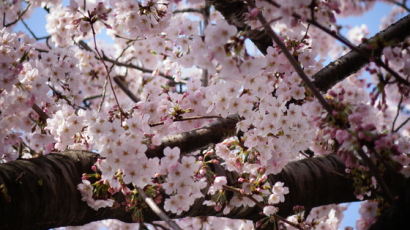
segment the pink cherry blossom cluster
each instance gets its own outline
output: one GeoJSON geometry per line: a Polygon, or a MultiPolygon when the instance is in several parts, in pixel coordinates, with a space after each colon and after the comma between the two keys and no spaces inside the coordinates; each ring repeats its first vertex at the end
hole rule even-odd
{"type": "Polygon", "coordinates": [[[24,44],[25,36],[26,35],[20,34],[19,35],[10,33],[5,27],[0,32],[0,44],[1,50],[0,50],[2,57],[0,61],[0,72],[1,76],[0,85],[0,90],[2,91],[6,90],[6,91],[10,92],[14,84],[18,82],[18,75],[23,69],[22,63],[30,51],[31,46],[24,44]]]}
{"type": "MultiPolygon", "coordinates": [[[[343,218],[343,212],[348,208],[342,205],[330,204],[331,205],[326,205],[314,208],[310,212],[306,219],[303,216],[304,210],[295,215],[286,218],[290,221],[295,222],[305,219],[304,222],[306,228],[318,230],[338,230],[340,226],[340,222],[343,218]]],[[[290,225],[286,225],[286,229],[293,230],[298,229],[290,225]]],[[[296,208],[295,212],[298,211],[297,208],[296,208]]]]}
{"type": "MultiPolygon", "coordinates": [[[[0,122],[2,129],[0,136],[0,162],[5,162],[15,160],[19,155],[11,146],[21,143],[24,133],[30,136],[31,123],[29,115],[30,111],[30,107],[33,102],[33,94],[30,93],[31,89],[31,80],[39,74],[36,70],[30,71],[26,70],[24,63],[36,53],[30,44],[30,39],[25,35],[12,33],[6,28],[0,29],[0,49],[2,54],[0,60],[0,102],[1,108],[0,122]]],[[[37,140],[42,139],[37,136],[37,140]]]]}
{"type": "Polygon", "coordinates": [[[96,2],[92,1],[87,3],[86,5],[81,1],[75,1],[71,0],[69,7],[58,5],[53,7],[49,15],[48,15],[46,28],[51,37],[52,41],[59,47],[66,47],[73,44],[76,41],[89,38],[92,33],[97,33],[103,26],[110,27],[106,22],[110,10],[106,8],[103,2],[96,2]]]}
{"type": "Polygon", "coordinates": [[[168,9],[168,0],[157,0],[137,1],[127,0],[125,1],[110,1],[112,8],[112,13],[114,16],[111,25],[112,23],[113,32],[131,37],[137,37],[157,34],[164,30],[168,26],[171,15],[168,9]]]}
{"type": "Polygon", "coordinates": [[[361,214],[361,218],[356,222],[356,228],[359,230],[365,230],[369,228],[376,220],[376,218],[378,214],[378,202],[372,201],[365,201],[361,203],[361,208],[360,206],[359,213],[361,214]]]}
{"type": "Polygon", "coordinates": [[[406,177],[408,177],[409,157],[408,137],[406,135],[402,136],[390,126],[394,126],[392,115],[393,111],[381,108],[373,107],[370,98],[364,88],[363,80],[356,80],[352,79],[351,81],[343,82],[329,92],[329,96],[337,103],[333,105],[338,111],[331,116],[320,113],[310,114],[310,116],[317,126],[322,127],[317,132],[315,139],[316,147],[312,149],[317,153],[327,154],[336,152],[345,163],[353,177],[363,178],[357,179],[355,187],[358,198],[361,199],[365,196],[384,193],[380,190],[384,190],[381,185],[385,182],[375,179],[373,169],[366,162],[370,159],[383,170],[379,172],[382,176],[386,169],[382,168],[393,168],[397,169],[406,177]]]}
{"type": "Polygon", "coordinates": [[[78,184],[78,189],[81,193],[82,197],[82,200],[86,202],[89,206],[95,210],[97,210],[100,208],[106,207],[110,207],[113,205],[114,201],[113,199],[107,199],[95,200],[93,197],[93,188],[88,180],[83,180],[82,183],[78,184]]]}
{"type": "MultiPolygon", "coordinates": [[[[87,1],[74,0],[67,6],[58,1],[31,1],[26,17],[33,7],[43,5],[49,10],[46,27],[52,44],[35,41],[24,35],[12,33],[9,26],[0,30],[0,125],[3,130],[0,134],[0,163],[72,148],[97,152],[101,157],[95,165],[95,176],[85,175],[79,187],[85,201],[94,209],[115,205],[123,205],[129,210],[136,212],[141,205],[138,189],[145,189],[148,195],[158,203],[163,203],[165,211],[178,215],[189,210],[198,199],[203,198],[204,203],[227,215],[233,208],[256,206],[255,201],[261,203],[267,219],[274,217],[289,190],[283,182],[268,183],[268,174],[278,174],[290,162],[304,158],[308,150],[320,155],[336,152],[348,167],[358,167],[354,173],[369,176],[370,184],[363,184],[357,195],[363,196],[376,188],[377,183],[360,156],[358,151],[375,160],[378,154],[387,162],[399,163],[401,172],[408,177],[410,168],[408,136],[410,129],[402,112],[396,117],[396,105],[401,102],[405,111],[409,100],[409,87],[399,84],[386,84],[383,91],[380,83],[386,83],[375,78],[369,84],[355,75],[339,84],[327,94],[326,98],[334,108],[334,114],[328,114],[305,86],[284,55],[276,45],[267,48],[265,55],[254,51],[245,32],[232,25],[218,12],[212,8],[205,28],[196,16],[188,16],[184,13],[171,13],[176,9],[203,7],[203,1],[130,0],[122,1],[107,0],[87,1]],[[204,126],[218,118],[224,118],[235,114],[241,118],[236,127],[241,134],[198,152],[188,155],[176,147],[164,149],[162,157],[148,157],[145,153],[159,146],[164,137],[204,126]],[[239,175],[238,182],[231,182],[225,177],[212,172],[211,165],[239,175]],[[115,44],[105,44],[96,37],[105,28],[115,44]],[[114,79],[120,79],[132,94],[137,96],[132,102],[114,79]],[[112,198],[117,192],[125,196],[125,202],[120,204],[112,198]],[[377,90],[369,95],[367,85],[376,86],[377,90]],[[235,191],[229,201],[226,195],[228,189],[235,191]],[[200,84],[205,76],[208,84],[200,84]],[[394,131],[401,124],[403,129],[394,131]],[[390,128],[396,122],[396,127],[390,128]]],[[[314,12],[316,21],[331,29],[336,29],[336,16],[358,15],[369,9],[376,1],[312,1],[290,0],[263,1],[257,0],[255,9],[250,9],[245,19],[250,28],[261,29],[255,16],[261,11],[309,77],[323,67],[325,58],[341,56],[343,50],[332,38],[319,29],[310,27],[306,22],[314,12]]],[[[300,221],[315,229],[337,229],[342,216],[343,207],[332,205],[313,210],[307,219],[300,221]]],[[[402,44],[384,49],[382,60],[407,79],[410,73],[409,39],[402,44]]],[[[201,221],[210,228],[253,229],[249,222],[210,218],[205,220],[187,218],[177,222],[187,230],[201,221]]],[[[24,8],[20,1],[6,1],[7,12],[5,22],[13,21],[24,8]]],[[[359,27],[350,32],[354,44],[361,42],[367,28],[359,27]]],[[[379,66],[369,65],[367,71],[386,77],[386,82],[392,79],[379,66]]],[[[363,220],[360,226],[370,226],[373,216],[363,220]]],[[[300,213],[288,219],[299,223],[300,213]]]]}

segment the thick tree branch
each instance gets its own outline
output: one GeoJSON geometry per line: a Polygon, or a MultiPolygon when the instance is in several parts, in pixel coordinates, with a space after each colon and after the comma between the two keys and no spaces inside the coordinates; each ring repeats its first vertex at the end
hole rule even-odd
{"type": "MultiPolygon", "coordinates": [[[[343,56],[332,62],[314,75],[313,76],[315,86],[320,90],[325,92],[339,82],[356,72],[371,61],[373,57],[379,57],[385,47],[391,46],[403,41],[406,37],[410,35],[410,15],[408,15],[384,30],[378,33],[367,41],[357,47],[360,52],[352,50],[343,56]]],[[[255,44],[262,53],[266,54],[266,49],[274,44],[266,31],[250,30],[248,26],[245,23],[245,14],[249,11],[243,0],[233,0],[229,1],[225,0],[208,0],[225,18],[230,24],[236,26],[238,30],[248,30],[248,36],[255,44]]]]}
{"type": "MultiPolygon", "coordinates": [[[[20,160],[0,165],[0,229],[46,229],[51,227],[73,225],[82,225],[92,221],[113,218],[131,223],[131,215],[120,208],[106,208],[95,211],[82,202],[80,194],[76,187],[81,181],[81,174],[89,172],[98,155],[92,153],[80,151],[68,151],[63,154],[53,154],[29,160],[20,160]]],[[[308,159],[288,164],[280,174],[270,177],[271,183],[278,180],[284,181],[291,191],[286,198],[286,203],[280,206],[280,215],[285,216],[291,214],[293,205],[303,205],[307,207],[312,207],[332,203],[337,203],[355,200],[351,180],[346,177],[343,164],[333,155],[326,157],[308,159]]],[[[161,156],[163,149],[167,146],[179,146],[183,152],[189,152],[221,141],[225,138],[235,134],[235,125],[241,119],[235,115],[226,119],[222,119],[209,126],[171,137],[165,138],[160,146],[147,151],[148,156],[161,156]]],[[[326,91],[339,81],[344,79],[370,61],[356,53],[351,51],[315,74],[315,84],[321,91],[326,91]]],[[[375,36],[368,42],[359,46],[360,48],[379,55],[384,47],[401,42],[410,32],[410,20],[408,16],[375,36]],[[369,43],[373,50],[369,51],[369,43]]],[[[243,22],[243,8],[240,1],[211,1],[220,12],[226,16],[232,15],[227,21],[243,30],[246,26],[243,22]],[[218,4],[225,4],[224,9],[219,8],[218,4]]],[[[257,208],[234,209],[227,217],[234,218],[243,218],[255,220],[261,217],[257,208]]],[[[185,216],[194,216],[217,215],[213,208],[202,206],[199,200],[185,216]]],[[[266,50],[267,44],[272,42],[263,31],[252,31],[250,36],[254,42],[262,51],[266,50]]],[[[155,214],[147,210],[145,217],[147,221],[158,220],[155,214]]],[[[401,183],[394,180],[385,180],[397,186],[401,183]]]]}
{"type": "MultiPolygon", "coordinates": [[[[0,205],[0,229],[45,229],[58,226],[81,225],[93,221],[111,218],[117,219],[127,222],[132,222],[130,214],[121,208],[105,208],[95,211],[82,202],[80,193],[77,189],[77,184],[81,182],[81,174],[90,172],[90,168],[99,155],[84,151],[68,151],[61,154],[52,154],[29,160],[19,160],[0,165],[0,184],[1,188],[0,205]]],[[[277,175],[269,177],[270,182],[282,181],[290,188],[291,193],[286,196],[286,202],[280,206],[280,215],[285,216],[293,214],[292,209],[294,205],[303,205],[307,207],[314,207],[331,203],[337,203],[356,200],[353,194],[352,181],[345,175],[343,163],[334,155],[307,159],[288,164],[282,172],[277,175]]],[[[257,220],[262,217],[258,208],[237,208],[225,217],[231,218],[257,220]]],[[[198,200],[191,210],[179,216],[171,216],[175,218],[189,216],[212,216],[217,214],[213,208],[202,205],[202,200],[198,200]]],[[[156,214],[148,209],[144,212],[145,221],[159,220],[156,214]]],[[[223,172],[232,180],[228,183],[234,183],[233,179],[238,177],[228,172],[223,172]]]]}
{"type": "Polygon", "coordinates": [[[234,136],[236,132],[236,123],[240,121],[240,117],[237,115],[231,115],[224,119],[220,119],[207,126],[187,132],[179,134],[166,137],[163,139],[161,145],[160,145],[146,151],[148,157],[163,157],[163,149],[166,147],[173,147],[178,146],[182,153],[186,153],[194,151],[198,149],[206,147],[211,144],[215,144],[221,142],[225,139],[229,137],[234,136]]]}
{"type": "Polygon", "coordinates": [[[362,52],[351,51],[325,67],[318,72],[313,76],[316,87],[322,91],[325,92],[336,84],[357,71],[371,61],[372,57],[379,57],[385,47],[391,46],[402,42],[406,37],[410,35],[410,14],[378,33],[367,41],[356,47],[362,52]],[[366,57],[359,53],[363,53],[367,55],[366,57]]]}

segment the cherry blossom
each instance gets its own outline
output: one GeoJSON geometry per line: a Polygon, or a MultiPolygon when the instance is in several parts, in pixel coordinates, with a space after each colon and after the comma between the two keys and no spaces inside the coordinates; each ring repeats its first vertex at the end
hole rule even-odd
{"type": "MultiPolygon", "coordinates": [[[[143,192],[166,212],[180,218],[198,204],[210,206],[218,216],[228,215],[238,208],[258,207],[263,221],[272,222],[281,210],[280,206],[285,203],[292,186],[271,177],[281,173],[291,162],[332,154],[337,155],[346,166],[346,173],[354,182],[354,196],[369,200],[362,203],[361,218],[357,223],[357,229],[368,229],[376,220],[384,202],[388,202],[387,190],[378,176],[391,167],[406,177],[410,177],[409,138],[410,129],[408,114],[410,61],[409,38],[382,49],[380,58],[372,57],[365,69],[338,83],[326,92],[320,92],[320,99],[297,72],[284,51],[288,50],[306,75],[317,86],[317,79],[313,77],[331,59],[335,59],[349,51],[336,41],[338,34],[328,31],[337,31],[340,17],[364,14],[377,1],[311,1],[291,0],[236,2],[244,5],[245,12],[230,17],[216,6],[221,1],[209,1],[215,6],[210,8],[201,1],[135,0],[115,1],[110,0],[72,1],[43,0],[39,1],[6,1],[0,5],[4,23],[0,27],[0,127],[0,163],[8,162],[21,158],[34,158],[54,152],[80,150],[95,153],[97,160],[90,173],[84,174],[78,188],[84,201],[94,210],[107,207],[122,207],[131,213],[135,221],[143,221],[143,192]],[[14,24],[28,18],[34,7],[43,7],[47,12],[45,29],[50,36],[40,39],[32,34],[13,33],[14,24]],[[221,129],[228,129],[223,122],[233,120],[234,125],[220,137],[215,137],[205,146],[193,150],[180,143],[181,139],[206,133],[207,127],[222,122],[221,129]],[[258,42],[261,28],[271,28],[284,44],[285,50],[270,38],[258,42]],[[99,35],[109,36],[112,43],[101,41],[99,35]],[[361,75],[365,70],[372,76],[364,80],[361,75]],[[270,23],[261,23],[261,15],[270,23]],[[263,43],[270,43],[262,49],[263,43]]],[[[329,205],[312,209],[309,215],[304,216],[304,207],[294,207],[296,212],[282,224],[288,229],[296,229],[294,222],[309,229],[336,230],[343,217],[344,206],[329,205]]],[[[208,229],[252,229],[259,224],[211,217],[178,219],[177,223],[184,229],[194,229],[201,224],[208,229]]],[[[370,33],[365,25],[349,28],[346,40],[355,45],[361,44],[370,33]]],[[[395,8],[381,25],[391,24],[404,9],[395,8]]],[[[119,230],[123,226],[113,221],[107,221],[102,224],[119,230]]]]}

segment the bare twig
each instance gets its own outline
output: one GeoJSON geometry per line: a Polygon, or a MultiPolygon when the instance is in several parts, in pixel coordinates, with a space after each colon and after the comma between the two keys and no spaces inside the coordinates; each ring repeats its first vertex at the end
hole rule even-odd
{"type": "MultiPolygon", "coordinates": [[[[102,60],[109,62],[118,66],[126,67],[129,68],[136,69],[142,72],[147,73],[153,73],[154,71],[150,69],[145,68],[131,63],[123,63],[116,60],[114,60],[106,56],[104,56],[103,55],[102,60]]],[[[170,81],[174,83],[177,83],[172,76],[159,72],[158,75],[165,78],[170,81]]]]}
{"type": "MultiPolygon", "coordinates": [[[[106,78],[105,82],[104,83],[102,97],[99,107],[98,106],[98,110],[100,113],[104,100],[105,100],[106,92],[107,85],[109,78],[106,78]]],[[[117,61],[122,57],[125,52],[130,46],[128,44],[128,46],[124,48],[120,54],[115,60],[117,61]]],[[[106,68],[107,73],[107,75],[109,75],[113,69],[115,65],[113,64],[112,64],[108,71],[106,68]]],[[[106,56],[104,52],[102,50],[102,55],[105,56],[106,56]]],[[[99,53],[98,56],[99,57],[100,57],[99,53]]],[[[105,62],[104,65],[106,67],[105,62]]],[[[102,62],[104,62],[103,60],[102,62]]],[[[115,79],[114,80],[115,82],[115,79]]]]}
{"type": "Polygon", "coordinates": [[[83,99],[82,103],[82,105],[83,103],[86,108],[90,108],[91,102],[89,102],[89,101],[99,98],[103,96],[104,95],[100,94],[98,95],[90,96],[83,99]]]}
{"type": "Polygon", "coordinates": [[[115,83],[119,86],[126,95],[135,103],[139,102],[139,98],[134,94],[133,94],[127,86],[125,82],[118,76],[115,76],[113,79],[115,83]]]}
{"type": "Polygon", "coordinates": [[[50,83],[47,83],[48,86],[57,97],[58,99],[62,99],[67,102],[67,104],[73,108],[74,109],[81,109],[85,110],[86,108],[79,105],[77,105],[68,99],[68,97],[58,90],[50,83]]]}
{"type": "Polygon", "coordinates": [[[138,191],[141,196],[154,213],[169,225],[172,229],[177,230],[182,230],[176,223],[176,222],[169,218],[157,205],[152,199],[153,198],[148,197],[143,190],[143,189],[138,188],[138,191]]]}
{"type": "Polygon", "coordinates": [[[90,96],[83,99],[83,103],[87,102],[87,101],[96,99],[102,97],[102,95],[100,94],[98,95],[90,96]]]}
{"type": "Polygon", "coordinates": [[[408,7],[407,7],[406,3],[407,1],[405,0],[401,2],[392,0],[389,0],[387,1],[393,4],[402,8],[408,12],[410,12],[410,8],[408,7]]]}
{"type": "Polygon", "coordinates": [[[157,230],[159,229],[157,228],[161,228],[162,230],[166,230],[170,229],[158,223],[155,223],[151,222],[150,224],[157,230]]]}
{"type": "Polygon", "coordinates": [[[397,127],[393,132],[397,132],[403,127],[410,121],[410,117],[408,118],[397,127]]]}
{"type": "MultiPolygon", "coordinates": [[[[123,114],[124,113],[120,104],[113,86],[111,78],[110,73],[112,69],[113,68],[109,69],[104,60],[102,60],[102,64],[103,64],[106,70],[107,74],[107,80],[113,93],[114,98],[119,109],[121,113],[121,118],[123,114]]],[[[95,50],[100,59],[103,57],[98,49],[97,43],[96,40],[96,34],[93,23],[90,22],[91,28],[93,35],[93,39],[95,50]]],[[[101,104],[99,110],[100,110],[102,104],[105,97],[105,90],[104,90],[101,104]]]]}
{"type": "Polygon", "coordinates": [[[101,92],[102,97],[97,111],[100,112],[102,108],[103,104],[105,100],[107,88],[108,82],[108,78],[106,78],[104,82],[103,89],[102,94],[101,92]]]}
{"type": "Polygon", "coordinates": [[[21,21],[24,26],[29,32],[33,37],[34,39],[38,41],[41,40],[48,39],[52,36],[50,35],[39,37],[38,38],[35,34],[23,19],[21,19],[21,21]]]}
{"type": "Polygon", "coordinates": [[[3,27],[8,27],[13,25],[17,23],[26,13],[29,9],[31,5],[29,2],[26,7],[23,11],[19,12],[18,15],[17,19],[16,19],[13,21],[9,23],[7,23],[5,22],[6,18],[6,11],[3,12],[3,27]]]}
{"type": "Polygon", "coordinates": [[[37,104],[34,104],[33,103],[32,108],[39,116],[41,120],[45,122],[49,117],[37,104]]]}
{"type": "Polygon", "coordinates": [[[401,107],[403,100],[403,95],[401,95],[397,108],[397,111],[394,119],[392,124],[391,131],[392,132],[394,132],[395,128],[394,130],[395,124],[398,118],[400,113],[401,107]]]}
{"type": "MultiPolygon", "coordinates": [[[[203,13],[203,26],[201,26],[201,30],[200,32],[202,37],[204,38],[205,34],[205,30],[209,23],[210,11],[210,5],[208,1],[205,2],[205,7],[202,9],[203,13]]],[[[207,69],[206,68],[202,68],[201,85],[201,86],[205,87],[208,86],[208,80],[209,74],[207,69]]]]}
{"type": "MultiPolygon", "coordinates": [[[[177,121],[186,121],[202,119],[220,119],[223,117],[217,116],[194,116],[192,117],[188,117],[175,119],[173,120],[174,122],[177,121]]],[[[154,127],[157,126],[162,125],[165,123],[163,122],[159,122],[157,123],[153,123],[149,124],[150,127],[154,127]]]]}
{"type": "Polygon", "coordinates": [[[202,14],[204,13],[203,8],[187,8],[183,9],[179,9],[175,10],[172,12],[173,14],[182,13],[197,13],[202,14]]]}

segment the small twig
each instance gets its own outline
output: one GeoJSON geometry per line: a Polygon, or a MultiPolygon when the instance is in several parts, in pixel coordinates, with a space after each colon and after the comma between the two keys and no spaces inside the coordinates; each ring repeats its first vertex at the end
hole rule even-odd
{"type": "Polygon", "coordinates": [[[5,21],[6,15],[6,11],[3,12],[3,27],[8,27],[13,25],[17,23],[26,13],[30,7],[31,5],[31,3],[28,3],[26,7],[23,11],[19,13],[17,19],[9,23],[6,23],[5,21]]]}
{"type": "Polygon", "coordinates": [[[204,87],[208,86],[208,70],[204,68],[202,70],[201,82],[201,86],[204,87]]]}
{"type": "Polygon", "coordinates": [[[300,151],[298,152],[306,158],[312,158],[310,156],[302,151],[300,151]]]}
{"type": "Polygon", "coordinates": [[[148,197],[143,190],[143,189],[138,188],[138,191],[141,196],[154,213],[169,225],[172,229],[177,230],[182,230],[176,223],[176,222],[169,218],[157,205],[152,199],[153,198],[148,197]]]}
{"type": "Polygon", "coordinates": [[[406,119],[403,123],[399,125],[400,126],[396,128],[398,129],[396,129],[392,132],[397,132],[410,121],[410,117],[406,119]]]}
{"type": "Polygon", "coordinates": [[[101,93],[102,97],[98,108],[98,112],[100,112],[102,108],[103,104],[105,100],[107,88],[108,82],[108,78],[106,78],[104,82],[102,94],[101,93]]]}
{"type": "MultiPolygon", "coordinates": [[[[111,71],[106,64],[104,60],[102,60],[102,64],[103,64],[106,70],[107,74],[107,80],[113,93],[114,98],[119,109],[121,113],[121,119],[124,112],[120,104],[113,86],[110,74],[110,70],[111,71]]],[[[96,40],[96,34],[93,23],[90,22],[91,28],[93,34],[93,38],[95,50],[100,59],[103,57],[99,51],[98,48],[96,40]]],[[[100,110],[105,97],[105,91],[104,89],[103,96],[99,109],[100,110]]]]}
{"type": "Polygon", "coordinates": [[[398,118],[400,113],[401,107],[403,100],[403,95],[401,95],[397,108],[397,111],[394,119],[392,124],[391,131],[391,132],[395,132],[394,131],[395,124],[398,118]]]}
{"type": "Polygon", "coordinates": [[[203,8],[198,8],[200,9],[194,8],[187,8],[183,9],[179,9],[172,12],[173,14],[182,13],[198,13],[202,14],[204,13],[203,8]]]}
{"type": "Polygon", "coordinates": [[[406,2],[408,1],[404,1],[401,3],[397,1],[392,0],[388,0],[388,2],[389,2],[400,7],[401,7],[408,12],[410,12],[410,8],[406,6],[406,2]]]}
{"type": "Polygon", "coordinates": [[[83,103],[86,108],[90,108],[91,104],[91,102],[89,102],[89,101],[99,98],[103,96],[104,95],[100,94],[98,95],[90,96],[83,99],[82,103],[82,105],[83,103]]]}
{"type": "Polygon", "coordinates": [[[33,103],[32,108],[39,116],[41,120],[45,122],[49,117],[37,104],[34,104],[33,103]]]}
{"type": "MultiPolygon", "coordinates": [[[[155,72],[153,70],[138,66],[131,63],[124,63],[108,58],[110,57],[104,56],[103,56],[102,60],[107,61],[118,66],[130,68],[139,70],[140,71],[146,73],[151,73],[155,72]]],[[[175,84],[179,82],[175,82],[174,78],[172,76],[159,72],[158,75],[165,78],[175,84]]]]}
{"type": "Polygon", "coordinates": [[[166,230],[170,229],[158,223],[149,223],[157,230],[158,228],[158,227],[164,230],[166,230]]]}
{"type": "Polygon", "coordinates": [[[145,40],[142,38],[138,38],[140,37],[134,38],[128,38],[122,35],[116,34],[113,35],[117,38],[120,38],[126,40],[126,43],[129,43],[134,42],[140,40],[145,40]]]}
{"type": "MultiPolygon", "coordinates": [[[[201,30],[200,33],[203,39],[205,38],[205,30],[209,23],[210,11],[210,6],[209,1],[207,1],[205,2],[205,6],[202,10],[203,14],[203,26],[201,26],[201,30]]],[[[209,74],[207,69],[206,68],[202,68],[201,85],[201,86],[205,87],[209,85],[208,80],[209,74]]]]}
{"type": "Polygon", "coordinates": [[[102,95],[100,94],[98,95],[90,96],[83,99],[83,103],[86,103],[87,101],[96,99],[102,97],[102,95]]]}
{"type": "Polygon", "coordinates": [[[126,95],[135,103],[139,102],[139,98],[131,92],[129,88],[127,87],[125,82],[118,76],[115,76],[113,79],[115,83],[119,86],[126,95]]]}
{"type": "Polygon", "coordinates": [[[40,37],[37,37],[33,31],[31,29],[22,18],[21,21],[25,28],[26,28],[36,41],[47,39],[48,39],[52,36],[49,35],[40,37]]]}
{"type": "Polygon", "coordinates": [[[31,29],[25,22],[22,18],[21,21],[22,23],[29,32],[33,37],[33,38],[37,40],[35,41],[44,40],[45,38],[46,42],[46,44],[49,49],[53,49],[52,48],[49,42],[51,37],[51,35],[44,36],[40,37],[37,37],[33,31],[31,29]]]}
{"type": "Polygon", "coordinates": [[[304,42],[302,41],[304,40],[308,37],[308,33],[310,28],[310,25],[312,24],[308,23],[304,36],[301,38],[300,42],[304,42]]]}
{"type": "Polygon", "coordinates": [[[59,91],[52,85],[51,84],[51,83],[46,84],[48,85],[48,86],[57,97],[58,99],[62,99],[67,102],[68,105],[75,109],[81,109],[86,110],[86,108],[79,105],[77,105],[69,100],[64,94],[59,91]]]}
{"type": "MultiPolygon", "coordinates": [[[[211,116],[197,116],[182,118],[175,119],[173,120],[174,122],[179,121],[186,121],[202,119],[218,119],[223,118],[219,116],[215,116],[209,115],[211,116]]],[[[163,122],[156,122],[158,123],[153,123],[149,124],[150,127],[154,127],[157,126],[162,125],[165,123],[163,122]]]]}
{"type": "Polygon", "coordinates": [[[90,52],[93,52],[92,48],[90,47],[89,46],[87,43],[82,40],[78,41],[78,43],[74,41],[76,45],[77,44],[79,47],[80,48],[86,50],[90,52]]]}
{"type": "MultiPolygon", "coordinates": [[[[287,58],[292,66],[293,66],[295,70],[303,81],[312,92],[322,105],[327,112],[332,116],[332,108],[323,97],[320,93],[319,91],[310,80],[307,75],[306,75],[298,62],[289,51],[281,40],[272,29],[261,12],[259,12],[257,16],[258,20],[260,21],[268,35],[273,39],[287,58]]],[[[254,2],[250,2],[251,7],[255,7],[254,2]]]]}
{"type": "MultiPolygon", "coordinates": [[[[105,99],[106,93],[106,89],[109,78],[106,78],[103,88],[102,99],[99,106],[98,111],[100,112],[104,101],[105,99]]],[[[115,60],[118,61],[122,56],[125,52],[130,46],[128,44],[128,46],[124,48],[120,54],[115,60]]],[[[107,73],[108,77],[109,75],[113,69],[115,65],[113,63],[109,69],[109,70],[106,69],[107,73]]],[[[104,52],[102,51],[103,56],[106,56],[104,52]]],[[[121,86],[119,87],[124,90],[121,86]]],[[[104,65],[106,67],[105,62],[104,65]]],[[[114,80],[115,82],[115,78],[114,76],[114,80]]],[[[117,84],[119,83],[117,82],[116,82],[117,84]]],[[[124,87],[126,86],[124,85],[123,85],[124,87]]],[[[99,53],[98,55],[100,56],[99,53]]],[[[102,62],[104,62],[103,60],[102,62]]],[[[121,108],[120,109],[121,111],[121,108]]]]}

